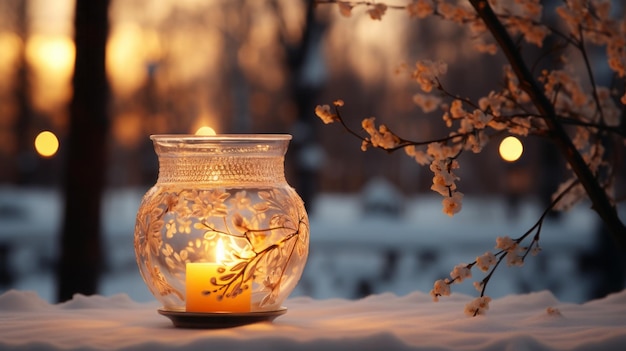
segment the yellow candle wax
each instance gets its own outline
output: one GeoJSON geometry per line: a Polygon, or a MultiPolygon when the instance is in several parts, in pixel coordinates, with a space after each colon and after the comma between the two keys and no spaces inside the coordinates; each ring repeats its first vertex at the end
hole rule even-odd
{"type": "Polygon", "coordinates": [[[225,290],[213,291],[219,288],[210,283],[211,277],[218,277],[220,274],[217,269],[222,265],[215,263],[187,263],[186,268],[186,312],[249,312],[251,303],[251,288],[245,289],[236,296],[222,296],[225,290]]]}

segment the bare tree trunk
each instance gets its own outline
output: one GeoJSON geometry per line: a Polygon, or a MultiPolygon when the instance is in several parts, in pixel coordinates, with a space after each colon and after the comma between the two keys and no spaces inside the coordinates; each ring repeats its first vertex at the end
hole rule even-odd
{"type": "Polygon", "coordinates": [[[76,60],[73,81],[73,96],[70,108],[70,119],[67,143],[67,162],[65,178],[65,213],[61,239],[61,254],[57,273],[59,302],[69,299],[76,293],[96,294],[102,265],[100,204],[105,178],[105,145],[108,128],[108,85],[105,73],[105,49],[108,32],[108,16],[109,0],[76,0],[75,29],[76,60]]]}
{"type": "Polygon", "coordinates": [[[319,93],[324,78],[314,80],[306,69],[310,69],[311,62],[320,58],[314,56],[318,53],[322,38],[327,25],[315,18],[315,0],[304,0],[306,7],[305,21],[302,30],[302,39],[296,44],[289,44],[285,37],[281,38],[287,52],[287,66],[290,78],[289,87],[291,98],[295,104],[297,116],[296,125],[292,130],[293,140],[287,155],[292,160],[288,163],[294,165],[294,185],[305,204],[306,208],[310,210],[317,188],[318,173],[322,164],[316,164],[318,160],[315,154],[323,152],[318,144],[318,138],[315,131],[318,119],[313,113],[316,98],[319,93]]]}
{"type": "Polygon", "coordinates": [[[604,222],[618,245],[626,251],[626,227],[619,218],[616,208],[611,203],[607,195],[575,147],[561,124],[557,119],[556,113],[552,104],[541,90],[536,81],[532,76],[510,36],[495,14],[486,0],[470,0],[470,2],[484,22],[506,56],[520,82],[520,87],[529,95],[538,111],[543,116],[550,133],[548,137],[552,140],[573,170],[592,202],[592,207],[604,222]]]}

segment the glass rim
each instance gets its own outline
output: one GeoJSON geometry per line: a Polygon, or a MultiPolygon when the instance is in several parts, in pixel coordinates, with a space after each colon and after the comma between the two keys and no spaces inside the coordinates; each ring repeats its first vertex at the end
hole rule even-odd
{"type": "Polygon", "coordinates": [[[154,141],[165,142],[178,142],[185,141],[208,142],[228,141],[235,142],[260,142],[283,141],[292,139],[292,134],[264,134],[260,133],[258,134],[228,134],[206,135],[184,134],[154,134],[150,135],[150,139],[154,141]]]}

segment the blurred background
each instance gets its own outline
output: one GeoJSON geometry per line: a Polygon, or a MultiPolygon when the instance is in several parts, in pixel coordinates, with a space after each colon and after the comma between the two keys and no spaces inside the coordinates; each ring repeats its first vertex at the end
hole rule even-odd
{"type": "MultiPolygon", "coordinates": [[[[315,106],[341,98],[347,103],[342,112],[348,124],[358,129],[362,118],[373,116],[407,139],[425,140],[448,134],[439,112],[424,114],[411,100],[419,88],[400,67],[420,59],[441,59],[450,65],[442,84],[458,95],[476,99],[499,87],[502,57],[476,54],[468,33],[458,26],[436,20],[410,20],[404,11],[388,11],[380,22],[371,20],[364,10],[355,9],[351,17],[341,17],[336,6],[312,5],[306,0],[131,0],[89,1],[0,0],[0,292],[12,289],[34,290],[49,301],[63,300],[62,281],[92,281],[83,293],[126,293],[140,302],[153,300],[137,271],[133,249],[134,217],[143,193],[155,183],[159,166],[148,135],[163,133],[194,133],[200,126],[210,126],[220,133],[289,133],[294,136],[286,159],[287,179],[305,200],[311,221],[310,259],[295,296],[356,298],[387,291],[402,295],[416,290],[429,292],[435,279],[447,277],[454,264],[469,262],[494,246],[496,235],[520,236],[536,222],[566,172],[562,161],[551,145],[536,137],[525,138],[522,158],[506,163],[498,154],[498,144],[506,135],[497,136],[481,154],[462,155],[459,188],[465,195],[463,212],[451,219],[441,212],[441,198],[429,190],[433,174],[401,152],[388,154],[379,150],[360,152],[360,143],[337,125],[324,126],[313,113],[315,106]],[[81,92],[91,90],[89,76],[78,86],[79,34],[87,47],[98,43],[91,36],[100,23],[105,32],[103,66],[107,85],[98,91],[106,103],[81,105],[81,92]],[[92,266],[88,271],[63,273],[64,266],[72,266],[68,240],[91,237],[87,260],[92,266]],[[87,194],[96,203],[82,206],[75,193],[87,194]],[[34,141],[43,130],[52,141],[36,146],[34,141]],[[94,218],[80,215],[80,207],[89,207],[94,218]],[[87,189],[76,190],[73,179],[81,179],[87,189]],[[91,222],[76,229],[77,218],[91,222]],[[86,22],[75,20],[79,12],[86,15],[86,22]],[[86,169],[96,174],[74,177],[86,169]],[[73,150],[88,154],[77,158],[73,150]],[[97,140],[88,145],[79,140],[97,140]],[[89,157],[90,150],[101,156],[89,157]]],[[[585,202],[568,213],[551,215],[542,228],[543,254],[529,259],[523,269],[502,267],[491,281],[488,293],[492,297],[548,289],[564,301],[581,302],[624,288],[624,254],[618,252],[585,202]]],[[[471,282],[453,290],[474,294],[471,282]]],[[[615,188],[623,193],[624,171],[615,188]]],[[[614,10],[623,12],[623,4],[615,2],[614,10]]],[[[546,2],[546,11],[559,2],[546,2]]]]}

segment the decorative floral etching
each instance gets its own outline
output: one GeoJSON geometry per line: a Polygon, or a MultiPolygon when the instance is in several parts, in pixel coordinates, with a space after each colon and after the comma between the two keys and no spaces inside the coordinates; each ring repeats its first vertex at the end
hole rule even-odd
{"type": "Polygon", "coordinates": [[[193,188],[170,185],[161,186],[157,184],[145,196],[137,216],[134,245],[142,275],[152,293],[168,307],[180,308],[185,296],[184,287],[186,264],[190,262],[216,262],[221,265],[218,277],[207,277],[205,294],[219,294],[218,298],[233,298],[246,289],[252,289],[253,296],[252,309],[275,309],[297,283],[308,254],[309,226],[303,203],[291,187],[261,188],[193,188]],[[225,247],[223,257],[216,257],[216,246],[218,242],[225,247]]]}

